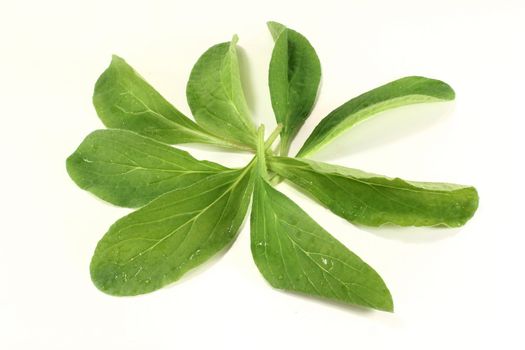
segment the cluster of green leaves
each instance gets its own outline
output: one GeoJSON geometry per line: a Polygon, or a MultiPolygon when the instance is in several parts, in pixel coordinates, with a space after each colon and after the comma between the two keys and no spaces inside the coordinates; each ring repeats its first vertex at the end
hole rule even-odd
{"type": "Polygon", "coordinates": [[[279,126],[265,143],[263,126],[255,129],[243,93],[236,50],[237,39],[213,46],[200,57],[192,70],[187,87],[187,100],[196,122],[179,112],[123,60],[116,56],[96,83],[93,101],[99,117],[108,129],[98,130],[90,134],[67,160],[67,172],[78,186],[115,205],[138,209],[112,225],[97,246],[90,267],[93,282],[100,290],[112,295],[135,295],[151,292],[177,280],[186,272],[232,244],[245,217],[251,197],[251,248],[254,260],[262,275],[273,287],[386,311],[394,310],[391,295],[380,275],[326,231],[296,204],[273,187],[269,178],[277,176],[290,181],[335,213],[352,223],[371,226],[390,224],[402,226],[461,226],[471,218],[477,208],[478,196],[474,187],[449,184],[406,181],[305,159],[353,125],[382,111],[405,105],[454,99],[454,91],[445,82],[421,77],[407,77],[389,83],[350,100],[324,118],[306,141],[295,158],[287,157],[291,142],[313,109],[321,76],[320,63],[315,51],[304,35],[271,21],[268,25],[275,42],[269,69],[269,84],[272,106],[279,126]],[[213,162],[198,160],[171,144],[202,143],[255,153],[253,160],[242,169],[231,169],[213,162]],[[273,143],[280,136],[279,151],[274,150],[273,143]]]}

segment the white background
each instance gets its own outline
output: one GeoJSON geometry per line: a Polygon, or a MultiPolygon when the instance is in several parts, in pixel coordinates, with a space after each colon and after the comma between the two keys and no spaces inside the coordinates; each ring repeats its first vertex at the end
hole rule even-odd
{"type": "MultiPolygon", "coordinates": [[[[244,349],[460,349],[523,349],[524,277],[523,179],[525,65],[525,6],[523,1],[327,1],[153,1],[0,1],[1,186],[0,255],[0,349],[189,349],[193,348],[244,349]],[[273,43],[264,22],[277,20],[303,33],[316,48],[323,67],[322,89],[315,110],[291,149],[296,151],[322,117],[349,98],[401,76],[421,75],[445,80],[456,89],[457,102],[404,108],[384,114],[353,129],[313,158],[382,174],[416,180],[453,182],[477,186],[481,204],[475,217],[462,229],[372,229],[355,227],[283,184],[278,187],[305,208],[320,224],[380,272],[394,296],[395,314],[365,311],[273,290],[258,273],[249,251],[249,226],[246,222],[236,243],[225,255],[191,273],[176,284],[151,294],[132,298],[116,298],[102,294],[91,284],[88,267],[94,247],[111,223],[130,211],[106,204],[76,187],[65,172],[65,159],[89,132],[102,126],[90,102],[95,80],[109,63],[112,52],[122,56],[180,110],[190,115],[185,100],[185,85],[193,63],[205,49],[238,33],[247,96],[257,122],[275,127],[267,87],[267,68],[273,43]]],[[[201,148],[193,152],[194,156],[220,161],[228,165],[242,165],[250,156],[222,153],[201,148]]]]}

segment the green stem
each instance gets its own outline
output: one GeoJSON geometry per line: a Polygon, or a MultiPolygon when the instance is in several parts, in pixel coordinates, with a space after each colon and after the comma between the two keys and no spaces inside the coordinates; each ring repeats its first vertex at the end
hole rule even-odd
{"type": "Polygon", "coordinates": [[[264,125],[262,125],[258,128],[257,147],[256,151],[257,161],[257,169],[259,174],[263,179],[267,179],[269,177],[268,176],[265,159],[265,148],[266,150],[264,139],[264,125]]]}
{"type": "Polygon", "coordinates": [[[277,126],[271,134],[266,141],[264,146],[266,151],[267,150],[268,150],[276,139],[282,129],[282,124],[278,124],[277,126]]]}
{"type": "Polygon", "coordinates": [[[287,156],[290,148],[290,140],[287,138],[281,138],[280,148],[279,155],[282,156],[287,156]]]}
{"type": "Polygon", "coordinates": [[[208,144],[215,145],[229,149],[241,151],[254,151],[254,148],[244,144],[241,144],[221,138],[205,130],[203,132],[186,129],[191,133],[199,136],[204,137],[209,140],[208,144]]]}

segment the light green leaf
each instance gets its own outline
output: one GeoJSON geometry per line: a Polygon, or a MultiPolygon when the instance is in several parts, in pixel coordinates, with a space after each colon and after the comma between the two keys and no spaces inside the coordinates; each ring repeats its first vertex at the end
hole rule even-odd
{"type": "Polygon", "coordinates": [[[262,139],[263,132],[259,131],[260,135],[257,150],[257,168],[251,218],[251,249],[254,260],[260,272],[273,287],[386,311],[393,311],[393,302],[389,291],[380,276],[369,266],[321,227],[298,206],[283,194],[273,188],[267,181],[264,146],[262,139]]]}
{"type": "Polygon", "coordinates": [[[330,141],[348,129],[360,122],[380,112],[402,106],[420,103],[447,101],[455,99],[455,93],[449,85],[441,81],[417,76],[412,76],[399,79],[365,93],[345,103],[333,111],[320,122],[306,141],[298,153],[297,157],[306,157],[317,151],[330,141]]]}
{"type": "Polygon", "coordinates": [[[246,168],[233,172],[224,172],[206,178],[188,187],[169,192],[159,197],[144,207],[117,221],[109,230],[97,245],[90,267],[92,280],[97,287],[104,292],[113,295],[135,295],[151,292],[177,280],[190,269],[199,265],[232,243],[245,216],[253,185],[252,171],[253,167],[251,162],[246,168]]]}
{"type": "Polygon", "coordinates": [[[272,21],[268,21],[267,24],[269,30],[274,40],[277,40],[280,34],[287,29],[287,27],[277,22],[272,21]]]}
{"type": "Polygon", "coordinates": [[[219,145],[230,148],[246,149],[246,147],[222,139],[213,135],[182,114],[166,100],[129,65],[121,58],[114,55],[110,65],[100,77],[95,86],[93,102],[99,116],[106,127],[130,130],[166,143],[172,144],[191,143],[196,142],[219,145]]]}
{"type": "Polygon", "coordinates": [[[357,170],[308,160],[280,157],[273,157],[268,161],[271,170],[299,186],[335,213],[353,223],[371,226],[379,226],[385,224],[393,224],[401,226],[443,226],[456,227],[464,225],[474,214],[478,205],[478,194],[474,187],[443,183],[416,182],[367,173],[357,170]]]}
{"type": "Polygon", "coordinates": [[[268,26],[275,40],[269,71],[269,85],[272,105],[277,122],[283,125],[281,133],[281,155],[287,155],[291,142],[311,112],[316,98],[321,75],[321,69],[318,57],[314,49],[305,37],[299,33],[275,22],[269,22],[268,26]]]}
{"type": "Polygon", "coordinates": [[[256,134],[245,99],[241,83],[238,59],[236,49],[237,38],[235,35],[232,41],[216,45],[207,50],[199,59],[193,68],[187,86],[187,101],[197,122],[208,130],[226,139],[235,141],[255,149],[256,134]]]}
{"type": "Polygon", "coordinates": [[[160,195],[173,190],[186,187],[207,177],[226,171],[233,171],[218,164],[193,158],[190,154],[154,140],[126,130],[108,129],[110,130],[98,130],[88,135],[78,148],[66,161],[66,166],[70,176],[78,186],[113,204],[128,207],[141,207],[160,195]]]}

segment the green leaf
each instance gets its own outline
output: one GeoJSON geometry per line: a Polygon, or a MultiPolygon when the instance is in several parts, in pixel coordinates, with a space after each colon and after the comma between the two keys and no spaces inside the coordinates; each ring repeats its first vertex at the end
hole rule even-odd
{"type": "Polygon", "coordinates": [[[173,190],[186,187],[207,177],[226,171],[233,171],[218,164],[206,161],[200,161],[194,158],[188,153],[130,131],[112,129],[108,130],[98,130],[88,135],[75,152],[67,159],[66,164],[69,175],[80,188],[87,190],[101,198],[116,205],[128,207],[141,207],[160,195],[173,190]]]}
{"type": "Polygon", "coordinates": [[[274,40],[277,40],[280,34],[287,29],[287,27],[277,22],[272,21],[268,21],[267,24],[269,30],[274,40]]]}
{"type": "Polygon", "coordinates": [[[385,224],[393,224],[401,226],[443,226],[456,227],[464,225],[474,214],[478,205],[478,194],[474,187],[443,183],[416,182],[366,173],[359,170],[341,167],[309,160],[279,157],[273,157],[268,161],[271,170],[299,186],[336,214],[353,223],[371,226],[379,226],[385,224]]]}
{"type": "Polygon", "coordinates": [[[381,277],[369,266],[321,227],[298,206],[283,194],[273,188],[267,181],[268,175],[266,171],[265,151],[267,147],[263,141],[264,127],[260,127],[257,148],[257,168],[251,218],[251,249],[254,260],[259,270],[266,280],[275,288],[297,292],[386,311],[393,311],[393,302],[389,291],[381,277]]]}
{"type": "Polygon", "coordinates": [[[255,149],[256,134],[245,99],[241,83],[238,59],[236,49],[237,38],[235,35],[232,41],[216,45],[207,50],[199,59],[193,68],[187,86],[187,101],[197,122],[208,130],[228,140],[232,140],[255,149]]]}
{"type": "Polygon", "coordinates": [[[114,55],[111,64],[100,77],[96,84],[93,99],[93,103],[100,118],[106,127],[130,130],[166,143],[175,144],[199,142],[209,144],[214,144],[229,148],[246,149],[246,147],[222,139],[210,133],[185,116],[169,103],[130,66],[121,58],[114,55]]]}
{"type": "Polygon", "coordinates": [[[245,216],[253,185],[252,162],[246,168],[233,172],[224,172],[206,178],[188,187],[169,192],[159,197],[144,207],[117,221],[109,230],[98,244],[91,263],[91,276],[94,283],[103,292],[113,295],[135,295],[151,292],[177,280],[190,269],[199,265],[232,243],[245,216]]]}
{"type": "Polygon", "coordinates": [[[286,155],[293,139],[311,112],[316,98],[321,75],[321,69],[318,57],[314,49],[305,37],[299,33],[275,22],[269,22],[268,26],[275,40],[269,71],[269,85],[272,105],[277,122],[283,125],[281,133],[281,155],[286,155]]]}
{"type": "Polygon", "coordinates": [[[345,103],[333,111],[320,122],[306,141],[298,153],[297,157],[306,157],[317,151],[330,141],[348,129],[360,122],[380,112],[402,106],[420,103],[446,101],[455,99],[455,93],[449,85],[441,81],[417,76],[412,76],[399,79],[367,92],[345,103]]]}
{"type": "Polygon", "coordinates": [[[275,288],[307,294],[386,311],[393,311],[393,303],[390,293],[381,277],[374,270],[321,227],[298,206],[283,194],[273,188],[261,175],[256,178],[251,217],[251,249],[254,260],[259,270],[266,280],[275,288]]]}

